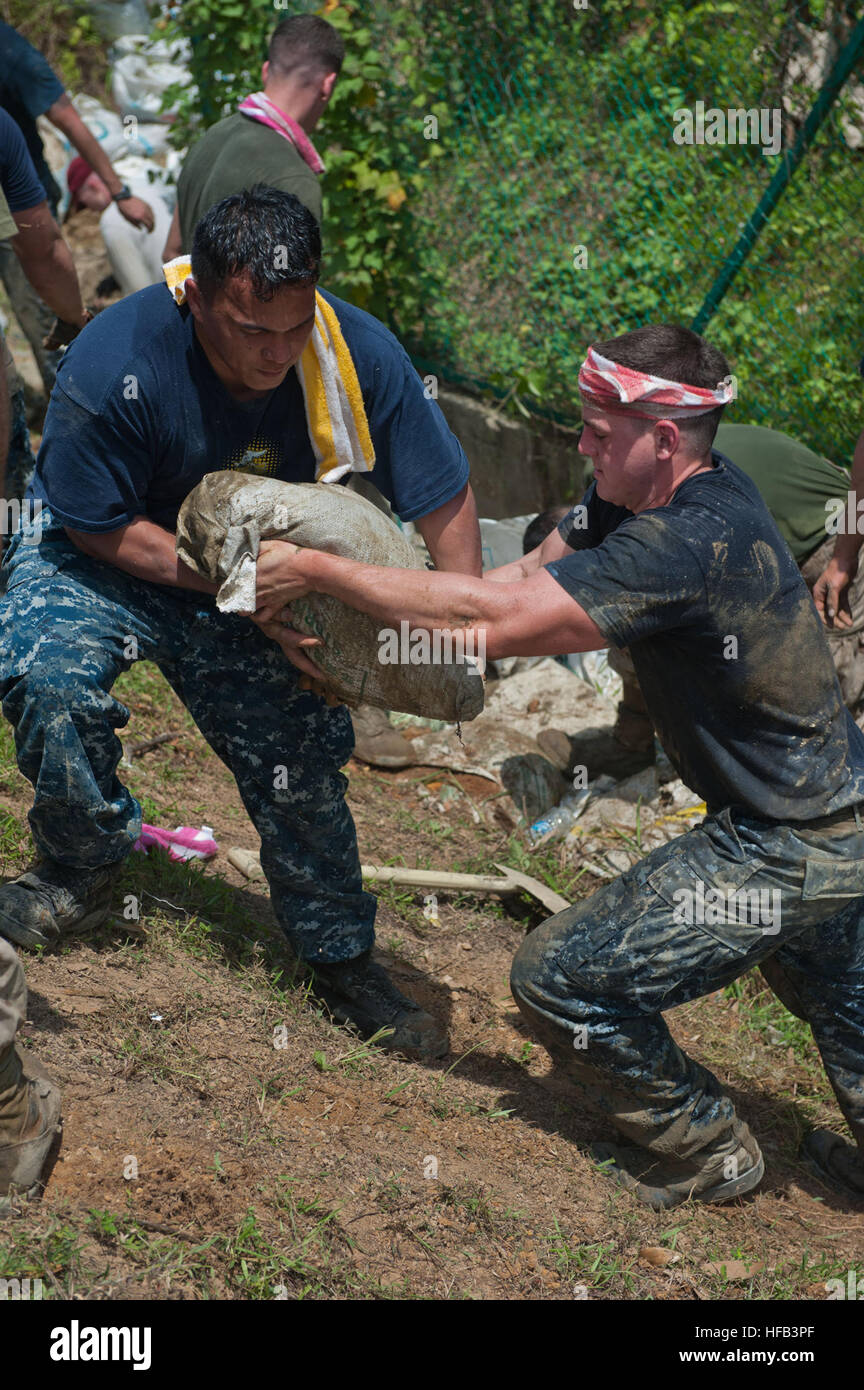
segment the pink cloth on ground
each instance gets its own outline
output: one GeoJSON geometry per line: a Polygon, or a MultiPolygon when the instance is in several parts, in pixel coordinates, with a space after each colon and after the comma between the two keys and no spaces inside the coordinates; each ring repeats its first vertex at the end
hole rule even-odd
{"type": "Polygon", "coordinates": [[[132,848],[137,851],[146,852],[153,847],[165,849],[173,860],[181,861],[197,858],[209,858],[218,854],[218,845],[212,837],[211,827],[204,826],[197,830],[193,827],[182,826],[172,831],[142,823],[141,835],[132,848]]]}

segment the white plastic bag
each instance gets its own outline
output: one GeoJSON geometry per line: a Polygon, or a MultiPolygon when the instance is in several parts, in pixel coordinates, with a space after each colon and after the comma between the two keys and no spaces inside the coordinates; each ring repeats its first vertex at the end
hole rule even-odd
{"type": "Polygon", "coordinates": [[[188,44],[181,41],[152,40],[145,36],[132,36],[119,40],[115,47],[116,57],[111,69],[111,85],[114,98],[122,113],[136,116],[140,121],[170,123],[174,113],[161,111],[163,94],[171,86],[179,83],[195,92],[187,65],[190,50],[188,44]]]}
{"type": "MultiPolygon", "coordinates": [[[[127,145],[122,119],[117,113],[106,108],[94,98],[87,95],[74,95],[73,102],[76,110],[84,123],[99,142],[109,159],[125,150],[127,145]]],[[[77,153],[68,142],[64,141],[69,152],[70,160],[77,153]]]]}

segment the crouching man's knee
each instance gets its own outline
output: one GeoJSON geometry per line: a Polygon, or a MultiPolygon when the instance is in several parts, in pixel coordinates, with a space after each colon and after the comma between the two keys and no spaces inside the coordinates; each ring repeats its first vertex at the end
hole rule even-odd
{"type": "Polygon", "coordinates": [[[550,1025],[556,1033],[562,1026],[569,1027],[569,1016],[576,992],[573,982],[563,975],[557,963],[557,956],[561,926],[556,917],[537,928],[527,936],[517,952],[511,966],[510,984],[513,997],[520,1010],[533,1027],[545,1035],[550,1025]]]}

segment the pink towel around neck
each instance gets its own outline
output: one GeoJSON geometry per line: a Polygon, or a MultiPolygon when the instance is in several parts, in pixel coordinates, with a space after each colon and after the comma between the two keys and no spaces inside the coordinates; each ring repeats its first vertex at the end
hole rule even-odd
{"type": "Polygon", "coordinates": [[[325,171],[325,166],[306,133],[294,119],[275,105],[263,92],[256,92],[247,97],[240,103],[238,110],[243,114],[275,130],[294,145],[304,160],[315,173],[319,175],[325,171]]]}

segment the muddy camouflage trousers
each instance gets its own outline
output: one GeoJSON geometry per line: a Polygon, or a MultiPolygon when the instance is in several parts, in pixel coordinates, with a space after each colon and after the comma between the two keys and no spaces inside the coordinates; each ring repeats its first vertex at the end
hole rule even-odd
{"type": "Polygon", "coordinates": [[[14,1041],[17,1030],[25,1022],[27,997],[24,972],[13,946],[4,939],[0,937],[0,1058],[8,1045],[14,1041]]]}
{"type": "Polygon", "coordinates": [[[373,945],[375,898],[363,891],[354,825],[344,798],[347,780],[339,770],[352,753],[353,735],[349,712],[297,687],[299,673],[249,619],[219,613],[211,597],[139,580],[81,553],[43,510],[41,540],[32,524],[12,538],[0,583],[0,692],[3,714],[14,727],[18,767],[36,791],[29,821],[38,851],[70,867],[93,868],[124,860],[141,831],[141,809],[116,774],[123,749],[115,731],[126,726],[130,711],[110,693],[118,676],[140,658],[156,662],[205,738],[234,775],[245,806],[261,838],[261,858],[278,921],[301,959],[323,962],[351,959],[373,945]]]}
{"type": "Polygon", "coordinates": [[[734,817],[726,810],[658,849],[613,882],[547,921],[527,937],[514,960],[511,983],[519,1008],[574,1088],[574,1099],[584,1099],[607,1116],[619,1133],[657,1154],[686,1158],[721,1136],[735,1117],[733,1105],[715,1077],[676,1046],[662,1012],[720,989],[757,964],[785,1005],[808,1021],[838,1102],[858,1144],[864,1147],[864,837],[855,817],[821,831],[734,817]]]}

